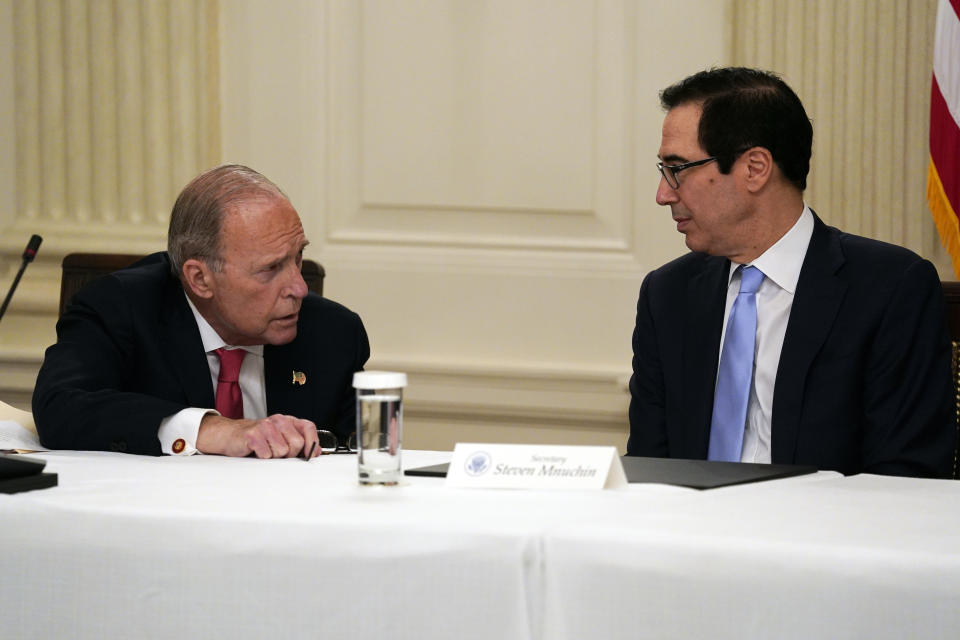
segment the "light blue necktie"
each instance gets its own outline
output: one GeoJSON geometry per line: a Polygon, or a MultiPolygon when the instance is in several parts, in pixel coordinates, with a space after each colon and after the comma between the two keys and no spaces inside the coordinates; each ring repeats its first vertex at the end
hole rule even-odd
{"type": "Polygon", "coordinates": [[[740,461],[750,391],[753,374],[757,314],[755,293],[764,279],[764,274],[754,266],[740,266],[741,280],[739,293],[731,309],[719,365],[711,425],[708,460],[740,461]]]}

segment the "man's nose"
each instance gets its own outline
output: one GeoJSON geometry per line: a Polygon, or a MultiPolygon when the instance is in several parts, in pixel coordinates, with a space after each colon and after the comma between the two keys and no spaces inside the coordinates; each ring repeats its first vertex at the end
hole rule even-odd
{"type": "Polygon", "coordinates": [[[309,290],[301,272],[301,267],[295,263],[292,263],[292,266],[289,270],[288,278],[285,290],[286,295],[301,299],[306,297],[309,290]]]}
{"type": "Polygon", "coordinates": [[[669,185],[664,177],[661,176],[656,193],[656,202],[660,205],[668,205],[678,200],[677,191],[669,185]]]}

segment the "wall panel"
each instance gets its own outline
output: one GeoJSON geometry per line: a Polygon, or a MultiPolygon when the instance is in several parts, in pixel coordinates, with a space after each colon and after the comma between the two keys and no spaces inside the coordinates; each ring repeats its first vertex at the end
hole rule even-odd
{"type": "Polygon", "coordinates": [[[734,62],[740,64],[779,71],[802,99],[814,124],[814,151],[806,201],[829,223],[851,232],[903,245],[934,261],[943,276],[953,280],[952,269],[939,242],[925,199],[930,83],[932,68],[932,37],[937,3],[931,0],[852,0],[848,1],[816,0],[802,3],[785,0],[735,0],[734,5],[734,62]]]}
{"type": "Polygon", "coordinates": [[[407,412],[413,444],[447,446],[458,438],[598,442],[625,446],[631,335],[637,290],[645,271],[684,251],[667,213],[655,206],[656,171],[654,165],[661,118],[655,91],[686,72],[725,61],[726,39],[715,27],[728,19],[723,3],[695,3],[704,21],[687,31],[703,45],[696,53],[663,56],[676,48],[663,34],[686,23],[686,17],[657,2],[530,2],[331,3],[326,26],[329,83],[328,214],[323,221],[322,259],[329,272],[329,294],[356,309],[366,321],[373,345],[372,366],[398,368],[412,375],[407,412]]]}
{"type": "Polygon", "coordinates": [[[625,94],[634,84],[626,75],[628,27],[625,2],[515,2],[496,0],[488,2],[393,3],[389,2],[333,3],[330,20],[331,128],[334,133],[329,158],[335,175],[330,185],[333,206],[327,230],[330,242],[571,249],[629,252],[631,213],[626,204],[632,190],[624,183],[629,161],[625,94]],[[604,83],[600,69],[614,81],[604,83]]]}
{"type": "Polygon", "coordinates": [[[212,0],[17,0],[2,3],[0,15],[12,49],[9,58],[1,58],[3,79],[14,89],[3,97],[4,140],[8,140],[13,182],[0,207],[0,277],[11,283],[27,239],[35,232],[44,238],[37,260],[28,270],[0,328],[0,361],[9,373],[0,386],[23,397],[22,383],[26,369],[37,367],[42,350],[52,339],[59,292],[59,263],[65,254],[74,251],[148,252],[163,248],[170,208],[184,181],[219,158],[219,131],[216,3],[212,0]]]}
{"type": "MultiPolygon", "coordinates": [[[[172,3],[156,0],[75,0],[52,2],[26,0],[12,3],[16,127],[15,140],[16,194],[5,206],[14,208],[9,231],[42,233],[46,239],[42,256],[81,248],[85,244],[108,247],[116,240],[154,247],[163,236],[172,200],[184,180],[219,156],[217,126],[205,104],[215,97],[217,73],[215,50],[207,41],[217,32],[207,0],[188,0],[172,3]]],[[[15,233],[6,233],[0,248],[15,252],[21,244],[15,233]]]]}

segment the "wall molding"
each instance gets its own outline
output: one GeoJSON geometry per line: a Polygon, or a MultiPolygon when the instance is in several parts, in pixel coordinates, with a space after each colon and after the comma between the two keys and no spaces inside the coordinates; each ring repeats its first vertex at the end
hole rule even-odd
{"type": "Polygon", "coordinates": [[[494,365],[487,363],[444,363],[402,358],[374,358],[366,369],[406,371],[410,382],[404,396],[405,440],[411,448],[451,448],[457,442],[481,441],[551,443],[611,444],[623,450],[629,430],[627,411],[629,404],[629,371],[537,366],[521,363],[494,365]]]}
{"type": "MultiPolygon", "coordinates": [[[[4,371],[0,382],[0,399],[7,403],[29,411],[32,394],[36,379],[42,359],[34,354],[16,353],[4,347],[0,352],[0,370],[4,371]]],[[[5,331],[1,327],[0,331],[5,331]]]]}
{"type": "Polygon", "coordinates": [[[936,261],[943,274],[951,272],[925,200],[932,48],[937,2],[902,2],[898,0],[876,0],[872,2],[815,2],[734,0],[733,62],[780,72],[801,98],[814,125],[814,147],[806,200],[827,222],[846,231],[898,244],[936,261]]]}
{"type": "Polygon", "coordinates": [[[328,270],[380,271],[418,273],[440,273],[450,275],[478,275],[571,276],[595,279],[626,279],[637,282],[637,288],[648,269],[638,263],[633,255],[614,251],[603,253],[592,251],[559,251],[553,248],[509,247],[464,247],[448,244],[441,246],[372,245],[361,243],[356,245],[324,245],[317,259],[324,263],[328,270]]]}
{"type": "Polygon", "coordinates": [[[119,222],[154,225],[166,222],[171,201],[181,186],[219,155],[218,67],[216,1],[195,0],[170,4],[140,1],[106,3],[83,0],[71,3],[25,1],[14,3],[15,145],[17,176],[15,207],[18,216],[29,222],[78,223],[106,229],[119,222]]]}
{"type": "MultiPolygon", "coordinates": [[[[545,442],[558,433],[591,435],[625,441],[629,395],[627,388],[630,372],[623,370],[597,370],[532,366],[520,364],[494,365],[483,363],[456,364],[403,358],[375,358],[368,363],[367,370],[396,370],[408,373],[409,383],[404,399],[405,424],[415,433],[424,425],[443,423],[456,427],[448,437],[463,441],[483,434],[486,429],[500,428],[504,425],[528,426],[545,442]]],[[[0,367],[5,373],[0,388],[0,395],[9,403],[27,409],[42,357],[0,348],[0,367]]],[[[531,434],[520,428],[515,436],[529,441],[531,434]]]]}
{"type": "MultiPolygon", "coordinates": [[[[367,40],[386,17],[367,13],[361,3],[331,4],[327,24],[328,123],[326,243],[470,248],[546,249],[629,254],[634,250],[632,116],[630,96],[634,94],[632,3],[618,1],[551,7],[567,39],[551,41],[556,57],[572,68],[544,66],[520,83],[517,65],[507,65],[501,56],[509,56],[516,34],[503,14],[494,19],[478,5],[449,5],[442,21],[432,23],[441,12],[416,14],[433,27],[408,17],[399,24],[415,23],[440,46],[456,32],[455,53],[466,69],[488,74],[483,84],[472,84],[472,74],[453,82],[445,58],[419,73],[436,73],[438,81],[450,93],[434,94],[402,85],[404,102],[390,106],[402,111],[409,127],[425,127],[423,135],[414,135],[411,140],[431,139],[443,148],[424,146],[429,169],[404,156],[408,147],[367,131],[380,115],[366,91],[383,83],[393,87],[388,67],[395,62],[367,40]],[[500,175],[500,166],[510,166],[522,174],[530,168],[521,158],[538,155],[538,115],[518,110],[513,119],[526,124],[532,140],[510,138],[512,151],[498,162],[467,116],[473,112],[503,126],[519,126],[506,117],[495,118],[502,106],[482,90],[489,85],[522,91],[537,88],[576,98],[583,108],[567,114],[566,128],[590,133],[586,138],[553,137],[569,145],[539,174],[532,172],[522,189],[500,175]],[[473,162],[453,163],[454,167],[435,161],[447,151],[459,159],[464,149],[437,140],[477,147],[473,162]],[[437,136],[414,106],[424,104],[436,109],[437,126],[450,128],[451,137],[437,136]],[[385,185],[381,165],[412,172],[413,182],[432,186],[410,187],[404,179],[385,185]],[[589,23],[570,19],[569,13],[589,14],[589,23]],[[570,53],[584,49],[592,56],[588,62],[570,53]],[[559,81],[558,68],[570,71],[565,82],[559,81]],[[567,171],[571,178],[555,183],[567,171]]],[[[532,4],[498,5],[498,12],[520,19],[531,18],[532,4]]],[[[564,112],[562,99],[539,115],[550,118],[564,112]]],[[[383,5],[381,13],[420,11],[414,7],[383,5]]],[[[386,132],[402,140],[404,126],[386,132]]],[[[517,43],[518,50],[531,57],[530,45],[517,43]]]]}
{"type": "Polygon", "coordinates": [[[50,2],[39,0],[19,0],[10,4],[12,44],[8,70],[13,90],[8,98],[13,180],[0,208],[0,275],[5,275],[4,292],[19,268],[22,251],[32,233],[44,237],[36,261],[27,269],[0,328],[0,364],[4,372],[0,388],[21,400],[32,384],[44,350],[55,338],[62,260],[70,252],[149,253],[165,247],[169,211],[181,185],[220,157],[219,57],[218,8],[217,0],[186,0],[169,4],[147,0],[50,2]]]}

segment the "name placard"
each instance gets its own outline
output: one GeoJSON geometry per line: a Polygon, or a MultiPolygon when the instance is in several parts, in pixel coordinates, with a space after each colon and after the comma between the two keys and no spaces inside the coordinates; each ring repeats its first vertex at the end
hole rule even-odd
{"type": "Polygon", "coordinates": [[[627,484],[620,458],[614,446],[578,446],[457,443],[446,476],[446,486],[465,488],[589,489],[620,488],[627,484]]]}

